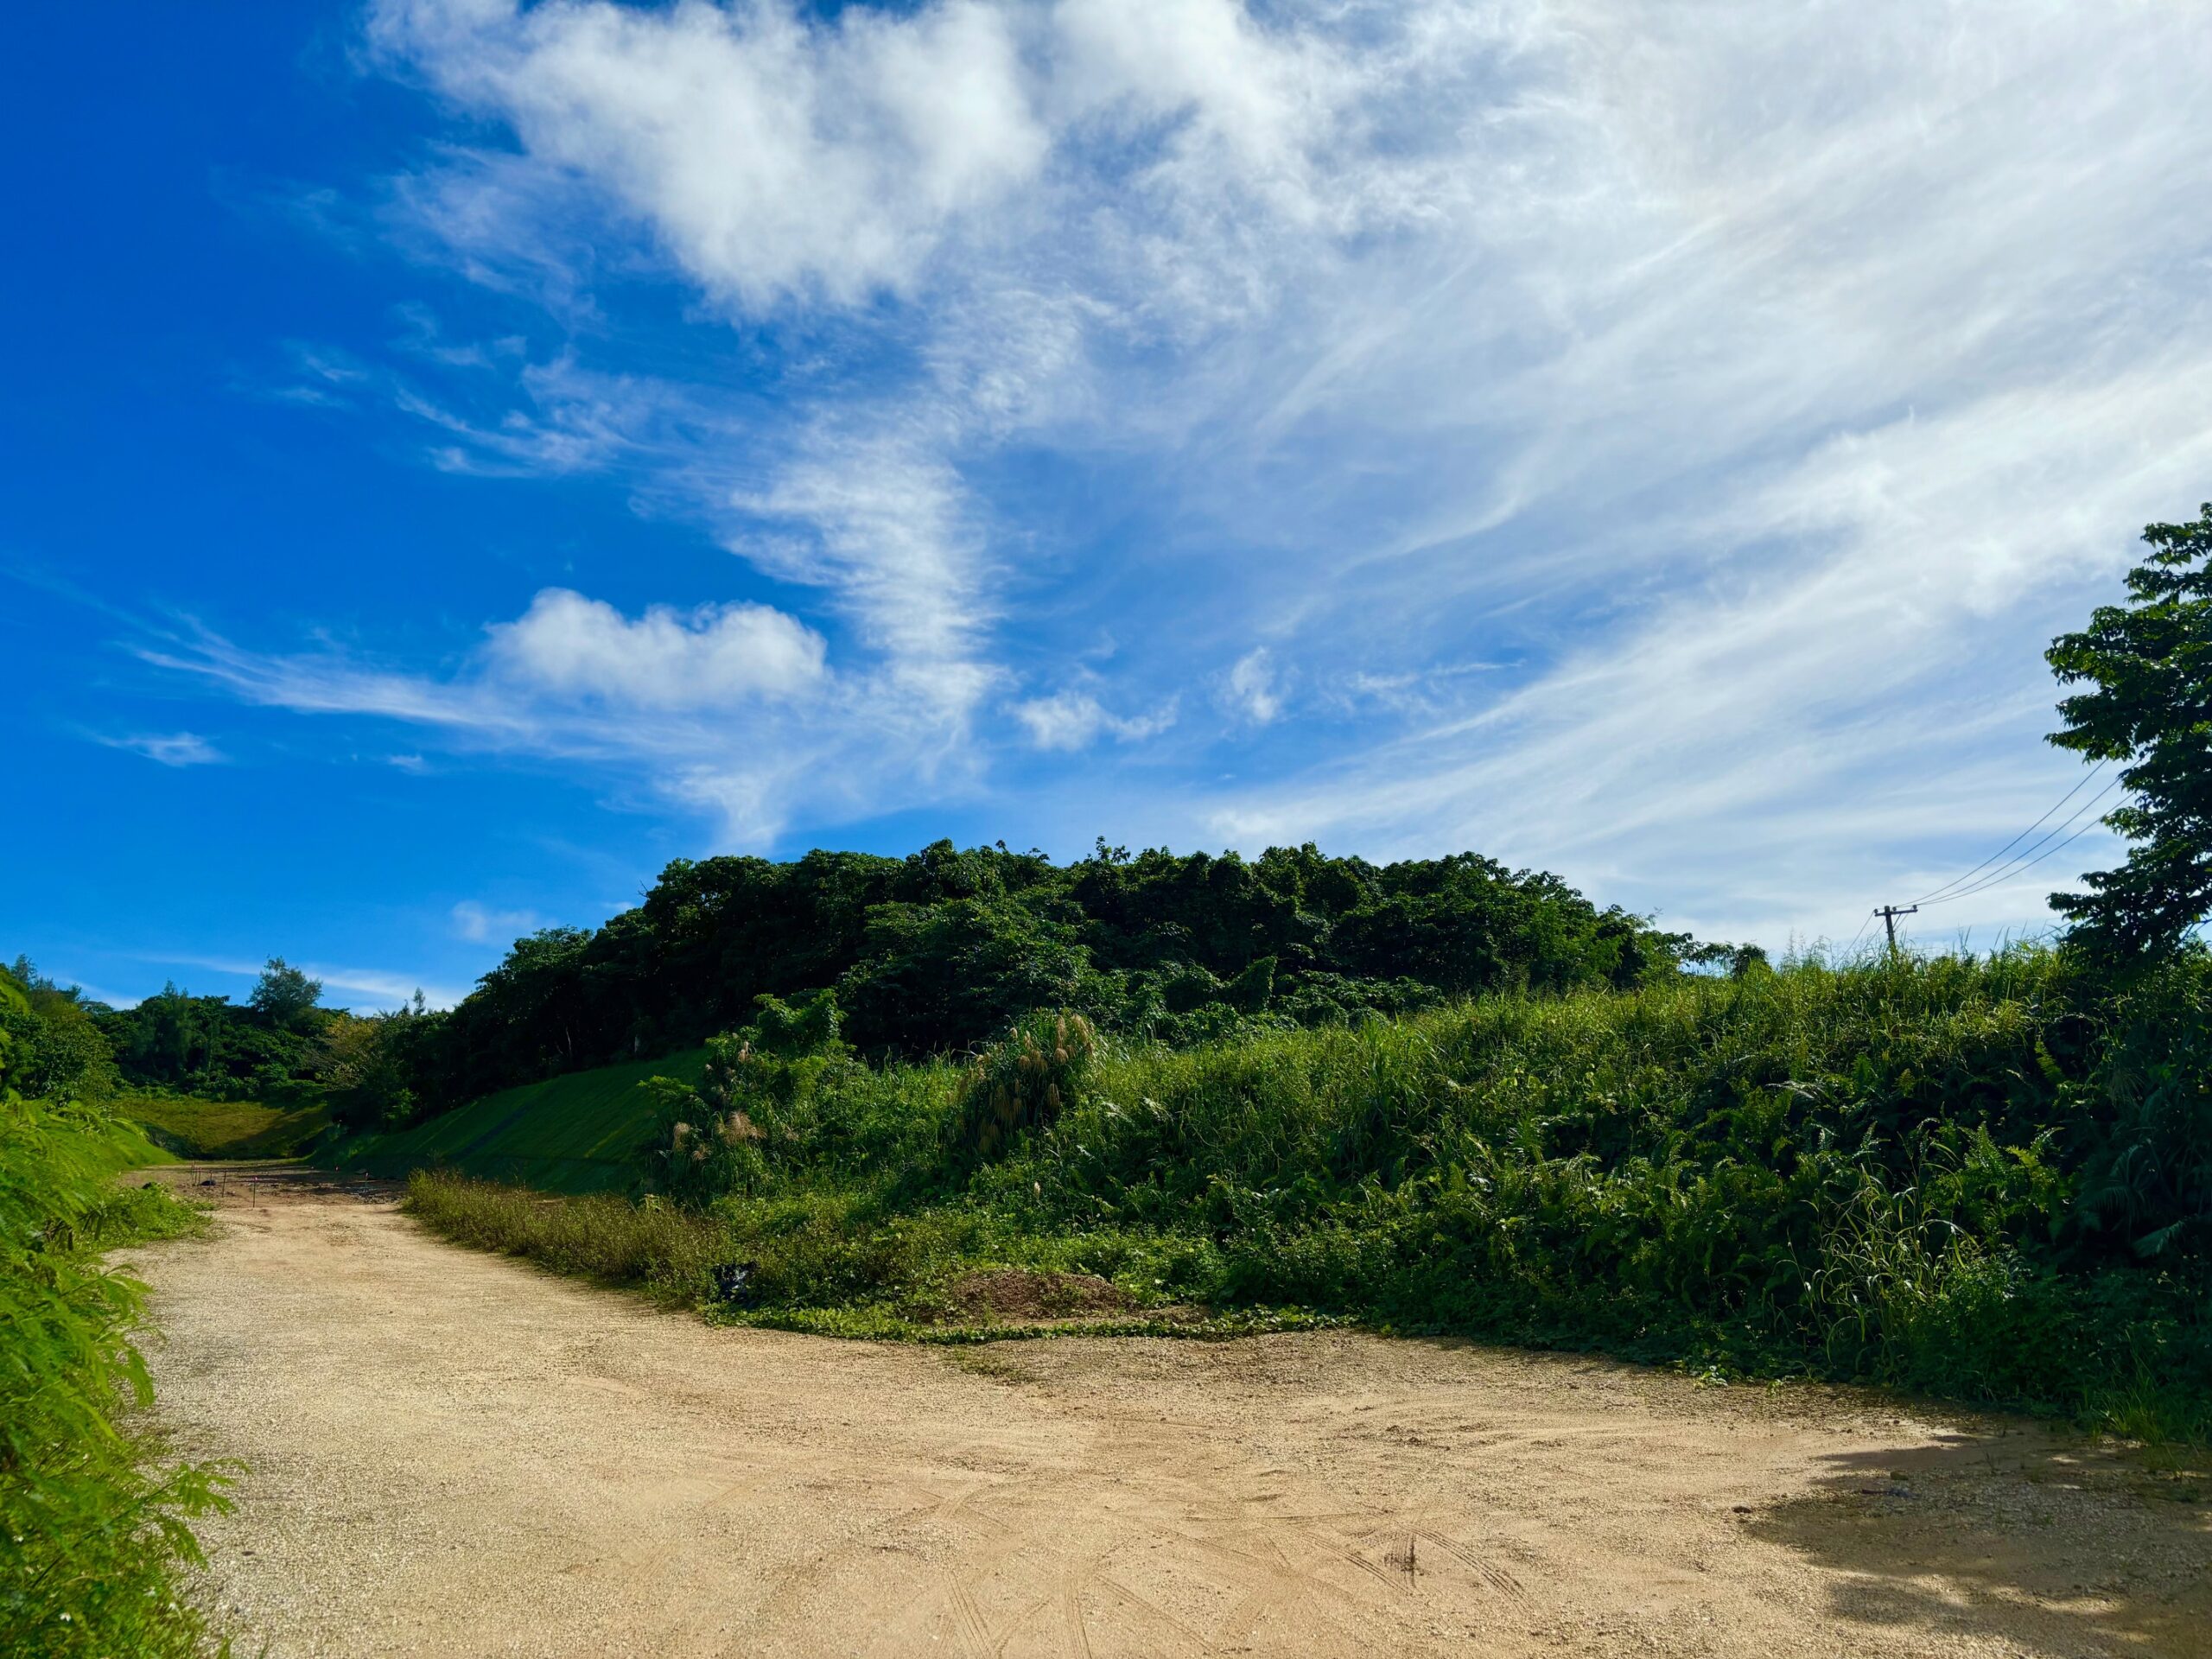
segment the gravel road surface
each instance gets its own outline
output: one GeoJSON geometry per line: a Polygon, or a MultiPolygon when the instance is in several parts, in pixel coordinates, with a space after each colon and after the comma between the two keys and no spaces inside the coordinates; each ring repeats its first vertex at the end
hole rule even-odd
{"type": "Polygon", "coordinates": [[[721,1328],[437,1241],[397,1211],[389,1193],[279,1179],[200,1188],[198,1170],[164,1177],[219,1200],[219,1236],[143,1248],[131,1260],[153,1287],[159,1418],[182,1454],[244,1459],[234,1515],[209,1524],[210,1595],[249,1654],[336,1655],[1129,1656],[1627,1655],[2212,1656],[2212,1498],[2115,1453],[2013,1421],[1958,1417],[1813,1388],[1723,1388],[1592,1360],[1348,1334],[1293,1334],[1229,1343],[1065,1339],[930,1350],[721,1328]]]}

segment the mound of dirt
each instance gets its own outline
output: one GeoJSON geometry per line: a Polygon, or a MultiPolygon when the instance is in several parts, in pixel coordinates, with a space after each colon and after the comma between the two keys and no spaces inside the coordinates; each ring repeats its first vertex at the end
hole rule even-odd
{"type": "Polygon", "coordinates": [[[1090,1274],[1014,1269],[969,1273],[949,1287],[948,1306],[956,1317],[969,1322],[987,1324],[1030,1324],[1058,1320],[1105,1319],[1129,1314],[1139,1306],[1132,1297],[1103,1278],[1090,1274]]]}

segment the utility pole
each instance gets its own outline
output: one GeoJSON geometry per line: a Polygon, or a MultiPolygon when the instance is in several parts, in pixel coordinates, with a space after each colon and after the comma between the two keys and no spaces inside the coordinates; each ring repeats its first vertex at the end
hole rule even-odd
{"type": "Polygon", "coordinates": [[[1917,913],[1917,905],[1903,907],[1886,906],[1878,908],[1874,912],[1885,920],[1888,936],[1888,948],[1891,957],[1897,954],[1897,940],[1896,920],[1898,917],[1917,913]]]}

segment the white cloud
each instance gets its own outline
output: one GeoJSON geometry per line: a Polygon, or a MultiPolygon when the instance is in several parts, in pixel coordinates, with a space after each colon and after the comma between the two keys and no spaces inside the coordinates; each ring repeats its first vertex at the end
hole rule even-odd
{"type": "MultiPolygon", "coordinates": [[[[241,696],[379,712],[479,742],[588,759],[650,755],[670,796],[720,811],[735,834],[962,789],[984,764],[975,712],[1099,627],[1137,644],[1096,678],[1009,706],[1028,744],[1071,750],[1128,734],[1109,709],[1163,708],[1207,664],[1266,639],[1207,688],[1249,732],[1325,711],[1338,726],[1222,793],[1194,772],[1164,832],[1340,840],[1377,853],[1478,844],[1735,932],[1857,919],[1861,898],[1972,860],[2069,779],[2036,740],[2050,718],[2040,645],[2107,588],[2135,524],[2197,500],[2212,424],[2212,233],[2200,208],[2212,36],[2193,10],[2141,1],[2101,10],[1944,0],[1780,9],[1756,3],[1241,6],[1231,0],[945,1],[817,17],[775,0],[630,8],[575,0],[385,0],[372,14],[385,59],[466,111],[467,140],[394,189],[394,213],[479,282],[541,302],[579,343],[530,368],[450,340],[385,384],[454,471],[613,474],[657,505],[672,502],[772,579],[816,589],[839,632],[837,671],[805,681],[807,622],[766,612],[792,679],[736,753],[675,701],[709,650],[702,617],[591,610],[566,682],[482,662],[446,681],[340,662],[200,653],[241,696]],[[776,347],[741,391],[653,380],[595,308],[658,270],[776,347]],[[1068,530],[1037,509],[1040,474],[1105,506],[1068,530]],[[621,734],[590,703],[620,696],[645,720],[621,734]]],[[[321,359],[298,374],[301,396],[351,402],[378,391],[357,366],[321,359]]],[[[1096,810],[1132,810],[1102,763],[1096,810]]]]}
{"type": "MultiPolygon", "coordinates": [[[[410,1001],[419,990],[429,1007],[446,1009],[459,1001],[461,994],[451,988],[423,983],[402,974],[379,969],[329,966],[296,961],[291,964],[324,986],[323,1006],[354,1008],[397,1007],[410,1001]],[[347,991],[365,992],[366,998],[350,1000],[340,994],[347,991]]],[[[194,968],[250,981],[259,977],[264,965],[258,961],[149,951],[128,952],[137,959],[162,966],[194,968]]]]}
{"type": "Polygon", "coordinates": [[[129,750],[168,767],[181,767],[226,763],[229,758],[200,736],[189,731],[164,734],[142,734],[100,739],[110,747],[129,750]]]}
{"type": "Polygon", "coordinates": [[[492,909],[474,900],[463,900],[452,906],[451,918],[455,936],[473,943],[497,942],[503,944],[533,931],[542,921],[536,912],[527,909],[512,910],[492,909]]]}
{"type": "Polygon", "coordinates": [[[354,1007],[397,1007],[409,1003],[419,993],[429,1008],[451,1008],[463,995],[451,988],[427,985],[404,975],[368,969],[303,965],[305,971],[325,984],[327,992],[363,992],[366,1000],[326,997],[325,1001],[354,1007]]]}
{"type": "Polygon", "coordinates": [[[535,163],[592,181],[619,213],[641,217],[696,281],[733,302],[753,308],[811,294],[853,303],[876,289],[904,287],[963,213],[990,205],[1041,167],[1047,144],[1025,96],[1016,41],[1002,9],[955,0],[898,20],[856,6],[835,22],[805,22],[785,4],[682,4],[658,12],[559,0],[527,8],[467,0],[399,0],[374,8],[372,34],[386,49],[425,69],[448,98],[512,122],[535,163]]]}
{"type": "MultiPolygon", "coordinates": [[[[149,664],[195,677],[243,702],[310,715],[363,716],[413,726],[454,750],[547,758],[635,779],[673,802],[718,813],[731,841],[765,845],[801,812],[863,810],[886,786],[960,789],[974,774],[974,760],[957,740],[964,710],[948,711],[913,677],[884,671],[839,677],[827,668],[822,639],[786,616],[762,607],[651,607],[637,620],[568,590],[546,589],[519,619],[487,628],[484,644],[449,674],[430,674],[366,660],[327,646],[292,655],[253,652],[202,628],[136,647],[149,664]]],[[[420,756],[389,757],[406,770],[421,770],[420,756]]]]}
{"type": "Polygon", "coordinates": [[[759,566],[783,580],[834,588],[870,644],[885,654],[896,677],[951,721],[963,721],[996,676],[975,659],[976,636],[991,617],[977,595],[982,564],[978,536],[965,521],[963,493],[954,471],[913,439],[895,435],[842,439],[817,433],[765,492],[734,493],[728,505],[770,526],[768,532],[739,536],[732,543],[759,566]]]}
{"type": "Polygon", "coordinates": [[[1177,712],[1173,701],[1147,715],[1121,718],[1109,714],[1095,697],[1084,692],[1068,691],[1014,703],[1012,712],[1027,733],[1032,745],[1040,750],[1078,751],[1090,746],[1101,734],[1109,734],[1124,742],[1138,741],[1158,734],[1173,725],[1177,712]]]}
{"type": "Polygon", "coordinates": [[[522,618],[492,627],[488,655],[493,671],[547,695],[648,709],[721,708],[756,697],[786,698],[818,688],[825,674],[823,639],[784,613],[758,605],[704,606],[685,613],[657,605],[632,621],[604,602],[557,588],[540,592],[522,618]]]}
{"type": "Polygon", "coordinates": [[[1269,649],[1261,646],[1245,654],[1232,665],[1223,683],[1224,704],[1254,725],[1272,723],[1282,712],[1284,704],[1281,681],[1269,649]]]}

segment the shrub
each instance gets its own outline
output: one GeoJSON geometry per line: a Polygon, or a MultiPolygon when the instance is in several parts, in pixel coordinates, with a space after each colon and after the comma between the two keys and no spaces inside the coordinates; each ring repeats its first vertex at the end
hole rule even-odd
{"type": "Polygon", "coordinates": [[[823,990],[793,1006],[769,995],[757,998],[758,1017],[739,1033],[709,1039],[708,1060],[696,1086],[658,1076],[639,1085],[657,1099],[655,1138],[647,1153],[648,1176],[658,1189],[680,1205],[698,1208],[727,1193],[756,1193],[769,1184],[772,1162],[785,1154],[810,1128],[812,1102],[826,1072],[852,1069],[839,1033],[840,1017],[834,994],[823,990]]]}
{"type": "Polygon", "coordinates": [[[964,1077],[956,1130],[957,1150],[963,1155],[987,1160],[1001,1154],[1023,1130],[1051,1126],[1072,1099],[1096,1056],[1099,1045],[1094,1027],[1079,1014],[1035,1014],[1017,1023],[1007,1037],[982,1052],[964,1077]]]}

